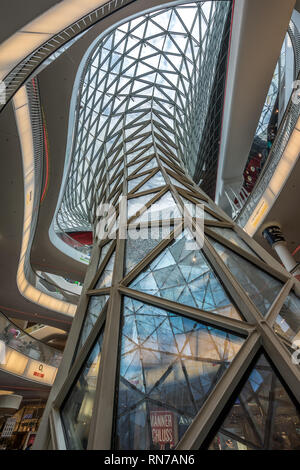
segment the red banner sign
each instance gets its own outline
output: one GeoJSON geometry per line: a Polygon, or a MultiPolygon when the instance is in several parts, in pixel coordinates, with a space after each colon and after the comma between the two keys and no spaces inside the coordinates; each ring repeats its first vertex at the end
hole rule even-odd
{"type": "Polygon", "coordinates": [[[150,417],[152,433],[152,437],[153,443],[160,446],[160,449],[164,450],[166,447],[170,448],[174,447],[175,443],[174,418],[174,413],[167,411],[150,411],[150,417]]]}

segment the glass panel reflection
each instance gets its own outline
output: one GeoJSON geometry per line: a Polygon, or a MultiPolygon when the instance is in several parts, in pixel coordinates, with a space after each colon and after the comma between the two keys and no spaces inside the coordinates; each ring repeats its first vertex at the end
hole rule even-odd
{"type": "Polygon", "coordinates": [[[103,295],[101,296],[91,296],[88,305],[86,315],[83,326],[80,338],[78,348],[78,352],[81,349],[93,328],[101,312],[109,297],[108,295],[103,295]]]}
{"type": "Polygon", "coordinates": [[[244,289],[250,298],[262,314],[266,315],[270,307],[279,293],[283,286],[282,282],[263,271],[253,264],[226,247],[215,241],[214,239],[207,237],[228,268],[244,289]]]}
{"type": "Polygon", "coordinates": [[[166,185],[165,180],[163,176],[159,170],[155,175],[146,182],[139,190],[139,192],[161,187],[166,185]]]}
{"type": "MultiPolygon", "coordinates": [[[[157,162],[156,158],[152,158],[152,160],[150,160],[150,162],[143,166],[139,172],[142,172],[150,170],[155,168],[156,166],[157,168],[157,162]]],[[[127,168],[128,176],[129,176],[143,164],[143,163],[145,163],[140,161],[132,165],[127,168]]]]}
{"type": "Polygon", "coordinates": [[[146,268],[141,273],[130,285],[134,289],[177,302],[211,312],[233,318],[241,319],[241,317],[232,303],[218,279],[200,249],[190,249],[188,239],[189,232],[186,230],[185,235],[181,234],[146,268]]]}
{"type": "Polygon", "coordinates": [[[132,191],[136,186],[145,180],[148,175],[144,175],[142,176],[138,176],[138,177],[131,180],[128,180],[128,192],[132,191]]]}
{"type": "Polygon", "coordinates": [[[284,387],[266,357],[262,354],[257,361],[244,386],[219,431],[213,440],[209,448],[211,450],[293,450],[300,449],[300,415],[284,387]]]}
{"type": "Polygon", "coordinates": [[[200,218],[206,220],[216,221],[219,222],[219,220],[211,214],[204,209],[205,205],[204,201],[203,201],[199,199],[199,203],[197,205],[189,200],[181,196],[182,199],[186,208],[190,213],[192,217],[200,218]]]}
{"type": "Polygon", "coordinates": [[[113,273],[115,256],[115,251],[111,256],[107,264],[94,288],[94,289],[98,289],[111,286],[113,273]]]}
{"type": "Polygon", "coordinates": [[[276,333],[280,336],[286,345],[290,350],[297,349],[297,344],[295,344],[293,348],[293,343],[300,342],[300,300],[295,294],[291,292],[289,296],[286,298],[284,303],[274,325],[274,329],[276,333]]]}
{"type": "Polygon", "coordinates": [[[125,297],[124,302],[124,317],[121,344],[120,377],[117,412],[116,435],[116,448],[121,449],[169,449],[175,446],[243,344],[242,338],[150,305],[125,297]]]}
{"type": "Polygon", "coordinates": [[[223,228],[210,226],[210,229],[220,235],[224,238],[228,240],[235,245],[238,246],[247,252],[251,254],[256,257],[258,257],[254,251],[246,244],[243,239],[241,239],[235,231],[229,228],[223,228]]]}
{"type": "Polygon", "coordinates": [[[98,269],[103,261],[109,250],[113,242],[113,240],[111,240],[102,247],[98,263],[98,265],[97,269],[98,269]]]}
{"type": "Polygon", "coordinates": [[[98,340],[95,345],[75,384],[61,409],[61,415],[67,443],[67,448],[71,450],[79,450],[87,448],[90,424],[95,396],[97,378],[99,371],[104,330],[102,330],[98,340]]]}
{"type": "Polygon", "coordinates": [[[174,178],[170,175],[169,176],[171,183],[178,187],[182,188],[186,190],[188,188],[185,186],[176,179],[174,178]]]}
{"type": "Polygon", "coordinates": [[[151,205],[151,207],[138,217],[134,222],[146,222],[149,220],[164,220],[176,218],[181,218],[181,213],[179,210],[171,193],[168,192],[162,196],[159,200],[151,205]]]}
{"type": "Polygon", "coordinates": [[[127,215],[128,219],[130,218],[138,212],[142,210],[151,199],[153,199],[154,195],[153,194],[150,194],[146,195],[130,199],[128,199],[128,206],[127,215]]]}
{"type": "Polygon", "coordinates": [[[173,230],[173,226],[169,225],[169,226],[154,227],[148,228],[129,228],[127,235],[125,257],[125,270],[126,274],[148,254],[152,250],[156,247],[161,240],[165,238],[169,238],[169,233],[173,230]]]}

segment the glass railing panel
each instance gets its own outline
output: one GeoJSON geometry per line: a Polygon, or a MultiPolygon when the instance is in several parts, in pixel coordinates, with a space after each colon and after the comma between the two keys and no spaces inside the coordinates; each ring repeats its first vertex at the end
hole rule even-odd
{"type": "Polygon", "coordinates": [[[22,376],[48,385],[52,385],[62,358],[61,352],[36,339],[22,330],[8,319],[4,314],[0,312],[0,368],[14,374],[22,376]]]}

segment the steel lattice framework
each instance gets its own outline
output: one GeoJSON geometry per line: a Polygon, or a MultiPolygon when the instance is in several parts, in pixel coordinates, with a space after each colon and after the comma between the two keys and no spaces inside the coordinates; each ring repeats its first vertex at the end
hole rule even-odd
{"type": "MultiPolygon", "coordinates": [[[[300,446],[299,430],[300,370],[295,360],[294,342],[299,336],[300,301],[296,294],[298,282],[263,249],[228,218],[192,181],[182,163],[185,155],[183,130],[195,127],[195,123],[180,121],[179,110],[192,105],[188,99],[180,105],[174,101],[172,118],[167,109],[171,101],[165,99],[172,89],[158,82],[165,73],[162,62],[156,65],[163,70],[154,72],[151,97],[134,94],[135,83],[123,74],[117,79],[127,86],[128,99],[104,97],[111,134],[104,125],[104,165],[92,182],[89,161],[83,169],[77,183],[87,178],[85,185],[99,201],[110,201],[117,214],[98,214],[96,233],[104,218],[109,236],[103,235],[94,246],[81,297],[61,366],[46,409],[36,442],[36,448],[47,448],[51,433],[51,448],[62,449],[203,449],[294,449],[300,446]],[[124,220],[118,203],[121,195],[127,195],[124,220]],[[110,105],[120,105],[120,116],[111,116],[110,105]],[[200,204],[204,209],[204,225],[195,210],[200,204]],[[189,245],[196,233],[204,243],[189,245]],[[157,91],[164,96],[156,99],[157,91]],[[127,238],[119,236],[125,230],[127,238]]],[[[92,117],[97,104],[91,101],[89,114],[92,121],[80,140],[89,139],[91,126],[95,126],[96,135],[104,114],[92,117]]],[[[99,73],[106,82],[113,83],[117,74],[98,68],[92,78],[97,83],[99,73]]],[[[82,90],[84,102],[94,91],[91,80],[82,90]]],[[[142,26],[143,36],[151,16],[135,20],[137,28],[142,26]]],[[[97,222],[96,209],[93,202],[84,206],[87,215],[92,208],[97,222]]],[[[126,47],[130,50],[130,38],[126,24],[124,34],[126,47]]],[[[168,19],[177,14],[178,10],[168,9],[168,19]]],[[[85,220],[79,206],[78,225],[85,220]]],[[[109,38],[113,48],[117,29],[109,38]]],[[[198,14],[199,4],[188,6],[198,14]]],[[[86,107],[79,111],[82,120],[86,107]]]]}
{"type": "Polygon", "coordinates": [[[57,230],[87,230],[95,220],[95,209],[101,197],[108,200],[116,182],[115,174],[122,178],[124,154],[131,158],[138,156],[150,156],[164,148],[178,157],[193,175],[206,115],[225,22],[230,1],[192,3],[147,14],[124,24],[108,34],[97,42],[85,67],[77,109],[79,110],[70,168],[60,210],[57,215],[57,230]],[[118,157],[119,167],[110,165],[118,157]]]}

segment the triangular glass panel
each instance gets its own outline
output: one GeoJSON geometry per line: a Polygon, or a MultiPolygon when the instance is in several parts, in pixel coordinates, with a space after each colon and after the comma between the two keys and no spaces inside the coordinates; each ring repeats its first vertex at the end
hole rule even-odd
{"type": "Polygon", "coordinates": [[[109,297],[108,295],[103,295],[95,296],[95,295],[90,297],[82,329],[77,350],[77,354],[81,349],[93,328],[101,312],[109,297]]]}
{"type": "Polygon", "coordinates": [[[125,259],[125,272],[126,274],[137,264],[151,251],[155,248],[160,241],[165,238],[168,238],[170,233],[173,229],[173,226],[153,227],[148,228],[138,227],[134,227],[128,228],[126,244],[125,259]]]}
{"type": "Polygon", "coordinates": [[[174,10],[173,9],[172,15],[170,20],[170,24],[168,30],[171,32],[178,33],[182,33],[186,34],[187,33],[180,20],[174,10]]]}
{"type": "Polygon", "coordinates": [[[81,371],[77,381],[76,381],[61,408],[61,417],[66,436],[67,448],[70,450],[79,450],[86,449],[90,430],[90,425],[95,397],[97,379],[100,365],[102,344],[103,342],[104,328],[103,328],[98,339],[81,371]]]}
{"type": "Polygon", "coordinates": [[[173,171],[174,171],[174,168],[173,168],[164,161],[162,160],[160,160],[162,165],[166,168],[168,168],[173,171]]]}
{"type": "Polygon", "coordinates": [[[247,260],[243,257],[237,254],[228,248],[217,242],[213,238],[207,237],[223,261],[239,283],[244,289],[249,297],[263,315],[266,315],[273,302],[283,286],[283,283],[247,260]]]}
{"type": "Polygon", "coordinates": [[[242,346],[244,339],[236,335],[208,326],[196,321],[144,303],[125,297],[124,302],[123,326],[121,340],[120,375],[118,392],[116,435],[115,447],[124,450],[143,450],[156,449],[165,450],[174,448],[211,392],[242,346]],[[123,349],[132,335],[135,339],[137,349],[129,353],[123,349]]]}
{"type": "Polygon", "coordinates": [[[142,271],[129,287],[149,294],[201,309],[207,311],[238,319],[242,319],[209,264],[204,255],[200,249],[190,249],[190,245],[187,231],[175,239],[149,266],[142,271]]]}
{"type": "Polygon", "coordinates": [[[99,289],[111,286],[113,273],[115,257],[115,251],[111,256],[100,277],[94,288],[95,289],[99,289]]]}
{"type": "Polygon", "coordinates": [[[142,169],[141,171],[145,171],[155,169],[153,168],[157,168],[157,162],[156,158],[152,158],[142,169]]]}
{"type": "Polygon", "coordinates": [[[294,450],[300,448],[300,436],[299,431],[300,415],[284,386],[264,354],[261,354],[251,372],[227,416],[209,447],[210,450],[294,450]]]}
{"type": "Polygon", "coordinates": [[[143,23],[135,29],[131,31],[131,35],[132,33],[133,35],[139,37],[137,38],[142,38],[143,36],[145,31],[145,27],[146,23],[143,23]]]}
{"type": "Polygon", "coordinates": [[[187,36],[180,35],[174,34],[173,38],[176,43],[177,47],[181,53],[184,53],[184,57],[186,57],[185,52],[187,46],[188,40],[187,36]]]}
{"type": "Polygon", "coordinates": [[[229,228],[217,227],[211,226],[208,228],[214,232],[220,235],[224,238],[228,240],[235,245],[238,246],[247,252],[254,256],[258,258],[258,257],[255,252],[251,249],[243,239],[239,237],[239,235],[233,230],[229,228]]]}
{"type": "MultiPolygon", "coordinates": [[[[164,30],[166,30],[169,24],[170,16],[171,12],[170,10],[168,11],[164,11],[160,12],[152,17],[154,22],[164,30]]],[[[152,24],[151,27],[152,29],[152,24]]],[[[148,35],[148,30],[147,33],[148,35]]]]}
{"type": "Polygon", "coordinates": [[[146,179],[148,175],[141,175],[143,176],[139,176],[130,180],[128,180],[128,192],[132,191],[135,187],[146,179]]]}
{"type": "Polygon", "coordinates": [[[165,180],[161,172],[159,171],[143,185],[139,188],[139,192],[140,192],[161,187],[164,187],[166,184],[165,180]]]}
{"type": "Polygon", "coordinates": [[[175,218],[181,218],[181,213],[179,210],[171,193],[167,191],[167,193],[163,195],[160,199],[151,205],[149,209],[139,216],[134,222],[139,222],[151,220],[153,221],[158,220],[165,220],[175,218]]]}
{"type": "Polygon", "coordinates": [[[145,162],[139,162],[133,165],[131,165],[127,168],[128,176],[129,176],[137,169],[145,162]]]}
{"type": "Polygon", "coordinates": [[[150,194],[146,195],[130,199],[128,199],[128,210],[127,208],[128,213],[127,215],[128,219],[130,218],[145,207],[148,202],[154,197],[153,194],[150,194]]]}
{"type": "Polygon", "coordinates": [[[101,249],[100,255],[97,268],[98,269],[103,261],[109,250],[113,242],[113,240],[110,240],[109,242],[104,245],[101,249]]]}
{"type": "Polygon", "coordinates": [[[143,152],[141,150],[137,150],[127,154],[127,164],[131,163],[138,158],[140,158],[140,157],[143,152]]]}
{"type": "MultiPolygon", "coordinates": [[[[275,331],[289,350],[290,352],[294,352],[294,348],[299,351],[300,341],[300,300],[292,291],[285,300],[283,305],[273,327],[275,331]]],[[[296,359],[300,358],[300,354],[296,359]]],[[[299,360],[298,365],[300,364],[299,360]]]]}
{"type": "MultiPolygon", "coordinates": [[[[150,20],[149,20],[147,25],[147,29],[146,33],[147,37],[149,37],[160,34],[160,35],[164,33],[164,29],[163,26],[159,27],[158,26],[157,24],[150,20]]],[[[155,17],[154,20],[156,21],[155,17]]]]}

